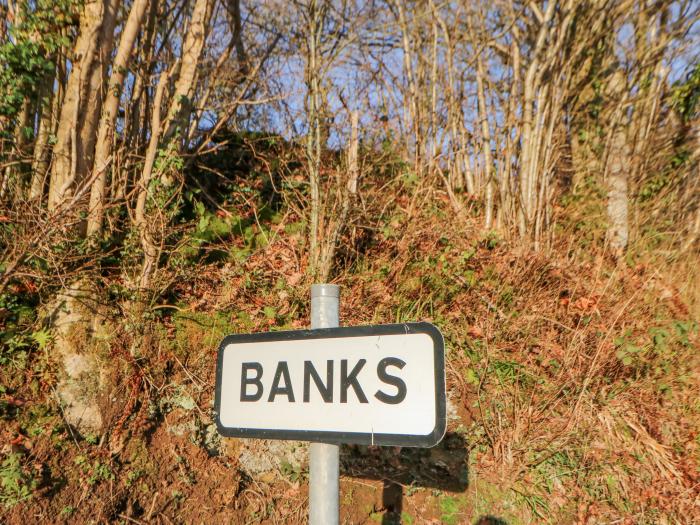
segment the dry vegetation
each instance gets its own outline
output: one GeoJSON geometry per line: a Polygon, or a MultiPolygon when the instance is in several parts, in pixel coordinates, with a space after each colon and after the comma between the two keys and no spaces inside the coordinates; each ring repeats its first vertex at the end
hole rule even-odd
{"type": "Polygon", "coordinates": [[[700,302],[699,256],[700,67],[697,62],[699,5],[687,1],[427,2],[241,2],[234,0],[136,0],[0,2],[0,291],[0,520],[4,523],[298,523],[307,520],[308,473],[303,447],[219,438],[212,421],[215,350],[225,334],[307,327],[310,284],[324,279],[342,285],[341,322],[345,325],[430,320],[446,334],[449,407],[448,436],[431,450],[344,447],[341,454],[341,522],[348,523],[460,524],[595,523],[682,524],[700,522],[700,302]]]}
{"type": "MultiPolygon", "coordinates": [[[[413,193],[394,179],[389,197],[371,193],[366,197],[385,209],[386,220],[347,231],[336,280],[343,288],[342,317],[345,325],[428,319],[442,327],[448,343],[448,388],[454,412],[446,442],[424,456],[411,451],[346,449],[343,453],[341,514],[348,523],[397,522],[396,503],[382,497],[383,477],[404,486],[401,514],[404,523],[472,523],[489,514],[510,523],[611,523],[621,519],[634,523],[689,523],[698,518],[698,329],[689,304],[680,290],[697,282],[693,276],[684,281],[648,261],[620,262],[600,251],[566,258],[566,245],[545,254],[522,249],[480,229],[478,215],[455,224],[446,193],[415,189],[429,205],[409,209],[413,193]]],[[[216,347],[223,334],[302,327],[309,323],[305,241],[294,213],[283,207],[266,219],[243,221],[247,235],[232,231],[202,245],[189,270],[180,271],[165,300],[153,309],[144,328],[142,351],[132,356],[128,317],[114,304],[115,279],[94,275],[85,295],[101,297],[103,305],[91,307],[108,327],[103,338],[73,333],[81,347],[98,353],[113,385],[101,405],[104,415],[103,431],[82,436],[66,423],[54,393],[62,364],[51,350],[52,332],[34,327],[37,343],[14,349],[3,368],[3,490],[6,522],[21,522],[29,511],[39,521],[277,522],[302,522],[306,512],[305,466],[285,464],[252,478],[239,463],[241,450],[237,440],[220,441],[212,436],[212,397],[216,347]]],[[[222,224],[239,224],[249,206],[229,207],[222,224]]]]}

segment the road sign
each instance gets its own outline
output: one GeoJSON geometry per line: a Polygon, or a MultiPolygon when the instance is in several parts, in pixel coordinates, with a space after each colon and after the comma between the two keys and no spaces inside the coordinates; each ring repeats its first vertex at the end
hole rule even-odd
{"type": "Polygon", "coordinates": [[[221,343],[218,356],[215,398],[218,431],[225,436],[363,444],[430,447],[442,440],[446,427],[446,410],[443,336],[433,324],[415,323],[276,332],[227,336],[221,343]]]}

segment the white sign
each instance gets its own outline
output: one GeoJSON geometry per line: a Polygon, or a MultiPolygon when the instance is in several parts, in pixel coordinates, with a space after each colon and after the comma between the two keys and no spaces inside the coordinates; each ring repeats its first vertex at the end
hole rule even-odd
{"type": "Polygon", "coordinates": [[[406,323],[402,324],[277,332],[227,336],[220,345],[217,368],[215,403],[218,430],[224,436],[366,444],[428,447],[437,444],[445,434],[445,385],[443,336],[431,323],[406,323]]]}

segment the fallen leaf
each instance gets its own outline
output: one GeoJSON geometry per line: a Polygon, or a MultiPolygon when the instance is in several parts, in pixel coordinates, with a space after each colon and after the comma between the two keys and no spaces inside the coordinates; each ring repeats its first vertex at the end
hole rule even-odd
{"type": "Polygon", "coordinates": [[[296,272],[292,274],[287,278],[287,282],[290,286],[294,286],[298,284],[301,280],[303,276],[304,275],[300,272],[296,272]]]}
{"type": "Polygon", "coordinates": [[[584,312],[594,310],[598,304],[599,296],[594,295],[589,297],[581,297],[572,303],[573,307],[584,312]]]}
{"type": "Polygon", "coordinates": [[[481,328],[477,326],[473,325],[468,328],[467,333],[470,337],[476,338],[480,338],[483,337],[483,332],[481,328]]]}

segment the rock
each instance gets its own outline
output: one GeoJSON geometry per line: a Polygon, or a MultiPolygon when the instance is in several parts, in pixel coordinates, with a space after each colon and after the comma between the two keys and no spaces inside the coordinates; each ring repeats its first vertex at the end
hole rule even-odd
{"type": "Polygon", "coordinates": [[[218,432],[216,425],[213,422],[204,427],[202,441],[205,448],[210,456],[218,456],[221,452],[221,443],[222,439],[218,432]]]}
{"type": "Polygon", "coordinates": [[[294,470],[301,470],[308,462],[308,449],[307,444],[299,442],[247,439],[240,442],[238,461],[242,469],[251,476],[258,477],[266,473],[280,471],[285,463],[294,470]]]}
{"type": "Polygon", "coordinates": [[[446,418],[448,423],[461,420],[456,407],[449,394],[448,395],[446,401],[446,418]]]}
{"type": "Polygon", "coordinates": [[[101,367],[97,357],[87,352],[95,323],[99,316],[98,310],[99,305],[89,285],[84,281],[79,281],[60,293],[50,308],[49,322],[54,330],[53,350],[59,354],[63,367],[62,377],[57,387],[57,391],[66,421],[82,433],[98,433],[101,429],[103,421],[97,398],[102,389],[104,380],[101,367]]]}

